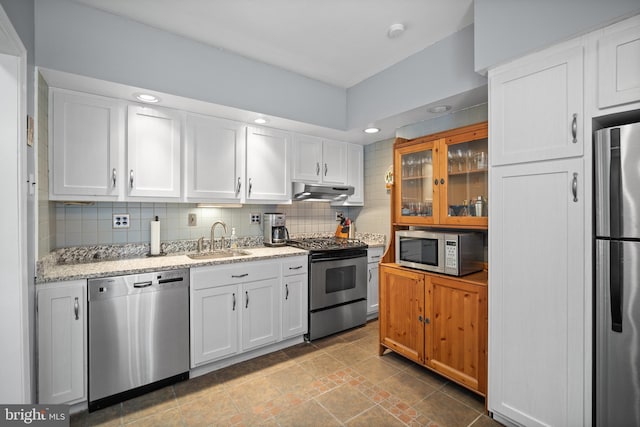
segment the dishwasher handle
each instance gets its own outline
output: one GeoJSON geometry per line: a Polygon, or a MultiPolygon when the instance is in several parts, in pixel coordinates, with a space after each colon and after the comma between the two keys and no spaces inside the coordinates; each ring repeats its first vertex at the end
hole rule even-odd
{"type": "Polygon", "coordinates": [[[133,287],[136,288],[145,288],[151,286],[152,286],[153,282],[151,281],[146,281],[142,282],[137,282],[133,284],[133,287]]]}

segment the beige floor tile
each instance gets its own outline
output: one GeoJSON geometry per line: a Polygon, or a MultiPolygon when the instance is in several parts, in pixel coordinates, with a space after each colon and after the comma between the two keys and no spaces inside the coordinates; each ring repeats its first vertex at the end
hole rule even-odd
{"type": "Polygon", "coordinates": [[[184,425],[180,411],[178,407],[175,407],[167,410],[154,413],[146,417],[138,419],[124,425],[131,427],[156,427],[160,426],[165,427],[181,427],[184,425]]]}
{"type": "Polygon", "coordinates": [[[460,401],[466,405],[474,409],[479,412],[485,412],[485,399],[481,396],[455,383],[449,382],[440,390],[444,393],[460,401]]]}
{"type": "Polygon", "coordinates": [[[283,427],[325,427],[340,426],[340,423],[333,415],[314,400],[310,400],[301,404],[282,413],[275,417],[279,425],[283,427]]]}
{"type": "Polygon", "coordinates": [[[378,384],[381,389],[385,391],[410,405],[414,404],[430,395],[436,391],[432,386],[410,374],[405,372],[399,372],[397,374],[387,378],[378,384]]]}
{"type": "Polygon", "coordinates": [[[345,367],[346,365],[324,352],[322,352],[316,357],[307,359],[301,362],[300,366],[316,378],[324,377],[345,367]]]}
{"type": "Polygon", "coordinates": [[[299,390],[303,390],[310,386],[315,381],[315,377],[308,372],[298,364],[294,364],[292,367],[280,370],[267,375],[266,378],[269,383],[279,389],[283,393],[299,390]]]}
{"type": "Polygon", "coordinates": [[[374,384],[377,384],[385,379],[398,373],[400,371],[391,364],[386,362],[383,358],[375,356],[353,365],[353,369],[358,372],[374,384]]]}
{"type": "Polygon", "coordinates": [[[412,405],[418,412],[437,423],[441,427],[454,427],[467,426],[477,418],[481,414],[456,400],[440,392],[435,392],[423,400],[412,405]]]}
{"type": "Polygon", "coordinates": [[[231,419],[239,414],[238,409],[226,392],[222,391],[216,391],[208,394],[196,399],[192,399],[184,403],[180,403],[180,410],[185,426],[197,426],[212,425],[231,419]]]}
{"type": "Polygon", "coordinates": [[[228,389],[228,394],[236,405],[241,411],[252,411],[254,407],[257,407],[270,401],[283,394],[264,377],[260,377],[228,389]]]}
{"type": "Polygon", "coordinates": [[[299,363],[306,358],[315,357],[315,354],[320,350],[316,346],[309,342],[305,342],[294,346],[283,349],[283,352],[291,359],[299,363]]]}
{"type": "Polygon", "coordinates": [[[483,414],[476,419],[470,427],[500,427],[503,425],[496,421],[486,415],[483,414]]]}
{"type": "Polygon", "coordinates": [[[211,373],[197,377],[192,378],[187,381],[183,381],[174,385],[174,392],[179,404],[193,399],[197,399],[220,390],[224,390],[224,384],[218,379],[214,373],[211,373]]]}
{"type": "Polygon", "coordinates": [[[349,385],[343,385],[339,387],[315,398],[321,405],[335,416],[339,420],[343,423],[374,406],[374,402],[370,400],[356,388],[349,385]]]}
{"type": "Polygon", "coordinates": [[[84,425],[91,426],[99,426],[104,427],[119,426],[123,423],[122,416],[122,408],[121,404],[118,404],[90,413],[85,412],[76,416],[82,420],[82,424],[74,424],[74,419],[72,416],[71,426],[77,425],[78,426],[84,425]]]}
{"type": "Polygon", "coordinates": [[[337,348],[333,348],[329,350],[326,350],[327,353],[336,359],[342,362],[346,365],[352,366],[364,360],[374,357],[374,354],[369,350],[353,343],[337,348]]]}
{"type": "Polygon", "coordinates": [[[165,412],[170,409],[177,408],[178,404],[172,386],[169,386],[135,398],[122,402],[123,417],[124,425],[133,421],[151,416],[156,414],[165,412]]]}
{"type": "Polygon", "coordinates": [[[345,424],[350,427],[373,427],[377,426],[382,427],[400,427],[406,425],[388,412],[379,406],[374,406],[363,413],[353,418],[345,424]]]}

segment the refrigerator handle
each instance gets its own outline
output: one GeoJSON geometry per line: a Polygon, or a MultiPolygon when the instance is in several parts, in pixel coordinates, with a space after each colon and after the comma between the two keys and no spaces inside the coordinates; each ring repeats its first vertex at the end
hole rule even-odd
{"type": "Polygon", "coordinates": [[[621,192],[622,186],[621,163],[620,128],[614,128],[610,130],[611,150],[611,161],[609,186],[610,208],[610,238],[617,238],[621,236],[621,219],[622,207],[621,192]]]}
{"type": "Polygon", "coordinates": [[[610,303],[612,331],[622,333],[622,301],[623,297],[622,293],[624,277],[623,272],[623,242],[617,241],[610,241],[610,258],[609,283],[610,303]]]}

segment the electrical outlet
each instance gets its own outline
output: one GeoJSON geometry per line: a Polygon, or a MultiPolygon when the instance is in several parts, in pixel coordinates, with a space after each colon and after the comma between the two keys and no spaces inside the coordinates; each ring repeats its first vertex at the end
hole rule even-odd
{"type": "Polygon", "coordinates": [[[189,213],[188,216],[188,226],[196,226],[197,224],[197,215],[194,213],[189,213]]]}
{"type": "Polygon", "coordinates": [[[112,217],[113,221],[112,222],[112,226],[114,229],[117,228],[129,228],[130,226],[130,219],[129,214],[113,214],[112,217]]]}
{"type": "Polygon", "coordinates": [[[261,222],[261,214],[259,213],[250,213],[250,224],[258,224],[258,226],[261,222]]]}
{"type": "Polygon", "coordinates": [[[336,211],[335,217],[335,221],[341,221],[344,217],[344,212],[342,211],[336,211]]]}

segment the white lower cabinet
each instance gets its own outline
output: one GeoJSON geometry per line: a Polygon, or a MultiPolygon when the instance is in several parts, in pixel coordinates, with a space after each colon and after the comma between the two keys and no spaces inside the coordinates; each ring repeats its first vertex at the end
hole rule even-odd
{"type": "Polygon", "coordinates": [[[87,322],[86,311],[86,280],[73,281],[41,285],[37,288],[38,402],[42,404],[69,404],[86,400],[86,326],[87,322]]]}
{"type": "Polygon", "coordinates": [[[282,275],[283,275],[281,300],[282,302],[282,338],[285,339],[292,337],[303,335],[307,332],[308,324],[308,257],[305,256],[301,257],[296,257],[283,262],[282,275]]]}
{"type": "Polygon", "coordinates": [[[379,269],[379,263],[382,257],[384,248],[368,248],[368,276],[367,299],[367,316],[371,317],[375,317],[379,310],[379,275],[378,277],[379,269]]]}
{"type": "Polygon", "coordinates": [[[491,192],[492,208],[489,220],[489,362],[488,407],[498,421],[509,424],[532,426],[582,426],[591,424],[590,410],[585,407],[585,377],[590,370],[588,340],[591,332],[586,325],[585,301],[591,289],[585,285],[584,245],[585,187],[583,158],[576,158],[491,168],[491,192]]]}
{"type": "Polygon", "coordinates": [[[237,263],[236,264],[191,268],[191,364],[193,368],[298,336],[302,336],[306,332],[307,318],[307,256],[273,260],[237,263]]]}

